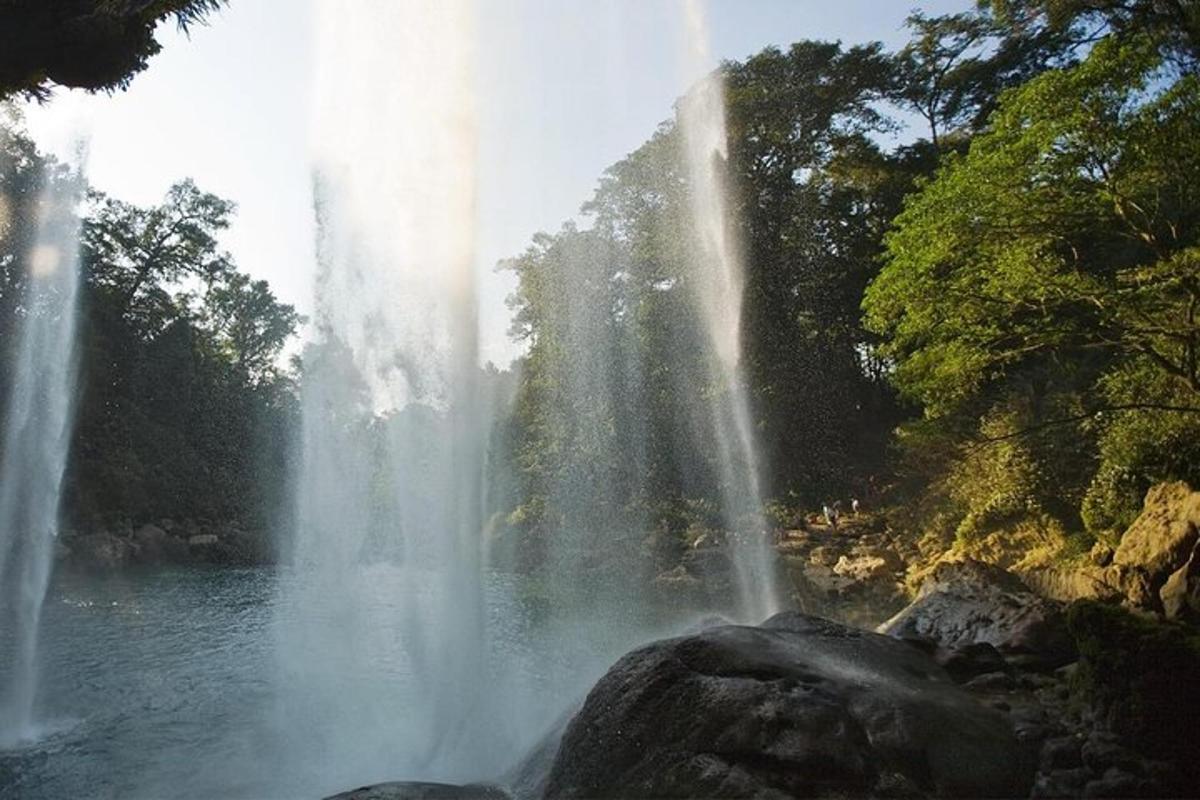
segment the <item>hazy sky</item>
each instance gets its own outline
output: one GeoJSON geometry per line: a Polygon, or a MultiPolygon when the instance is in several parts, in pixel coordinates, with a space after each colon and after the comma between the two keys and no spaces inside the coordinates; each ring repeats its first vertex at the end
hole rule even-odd
{"type": "MultiPolygon", "coordinates": [[[[165,47],[127,91],[106,97],[60,90],[48,106],[27,108],[30,130],[47,148],[62,149],[66,131],[83,130],[90,135],[88,174],[95,187],[140,205],[158,202],[172,182],[190,176],[204,189],[238,202],[239,212],[224,242],[242,269],[269,280],[279,297],[306,312],[312,307],[313,243],[310,183],[309,114],[311,0],[232,0],[229,7],[187,37],[168,29],[159,36],[165,47]]],[[[492,270],[497,260],[520,253],[537,230],[555,231],[588,198],[602,170],[645,141],[660,121],[672,116],[672,104],[685,85],[682,0],[480,0],[481,122],[478,249],[482,358],[506,364],[518,351],[506,337],[508,277],[492,270]]],[[[773,44],[783,46],[803,38],[857,42],[878,40],[895,46],[904,40],[903,20],[914,7],[932,13],[963,10],[971,0],[838,0],[708,0],[713,56],[737,60],[773,44]]]]}

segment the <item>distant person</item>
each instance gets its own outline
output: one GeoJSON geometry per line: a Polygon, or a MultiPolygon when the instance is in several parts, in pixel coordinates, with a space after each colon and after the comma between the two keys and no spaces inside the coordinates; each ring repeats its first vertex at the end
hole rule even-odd
{"type": "Polygon", "coordinates": [[[855,517],[859,516],[860,510],[860,501],[856,498],[851,498],[851,504],[852,512],[855,517]]]}
{"type": "Polygon", "coordinates": [[[823,512],[826,519],[827,523],[836,532],[839,513],[838,514],[837,503],[832,508],[828,505],[823,505],[823,512]]]}

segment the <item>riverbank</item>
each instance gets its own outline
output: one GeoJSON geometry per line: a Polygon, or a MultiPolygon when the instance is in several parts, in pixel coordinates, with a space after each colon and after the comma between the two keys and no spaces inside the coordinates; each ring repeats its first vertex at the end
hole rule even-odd
{"type": "MultiPolygon", "coordinates": [[[[1056,561],[1016,558],[1021,544],[972,549],[1000,563],[969,557],[960,547],[934,551],[889,528],[883,515],[846,519],[836,530],[815,520],[778,534],[776,546],[796,612],[785,612],[756,627],[716,621],[701,629],[639,647],[618,660],[588,694],[587,700],[514,769],[503,776],[465,786],[402,782],[374,785],[338,795],[339,800],[610,798],[641,796],[692,797],[1030,797],[1035,798],[1188,797],[1200,781],[1200,747],[1189,727],[1200,711],[1200,632],[1195,629],[1197,553],[1200,548],[1200,494],[1179,483],[1151,489],[1139,519],[1111,547],[1056,561]]],[[[727,580],[728,566],[719,545],[700,543],[654,581],[660,592],[688,597],[727,580]]]]}
{"type": "Polygon", "coordinates": [[[168,518],[135,527],[127,524],[85,532],[65,531],[57,542],[56,559],[60,565],[69,569],[100,573],[111,572],[134,566],[177,566],[206,565],[243,567],[268,565],[275,562],[275,548],[265,531],[244,528],[236,523],[218,523],[190,520],[177,522],[168,518]]]}

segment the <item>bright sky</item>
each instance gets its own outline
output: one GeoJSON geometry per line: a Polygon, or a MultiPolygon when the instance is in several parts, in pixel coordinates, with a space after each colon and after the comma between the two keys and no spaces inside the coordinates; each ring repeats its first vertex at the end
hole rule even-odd
{"type": "MultiPolygon", "coordinates": [[[[160,32],[164,49],[123,94],[93,96],[60,90],[48,106],[27,108],[30,131],[47,149],[61,149],[65,130],[84,129],[91,135],[87,173],[95,187],[138,205],[158,202],[173,182],[191,176],[201,188],[238,202],[238,215],[224,242],[244,271],[269,280],[279,298],[307,312],[312,306],[313,247],[309,143],[311,0],[232,0],[229,7],[185,37],[172,29],[160,32]]],[[[492,270],[499,259],[521,253],[537,230],[555,231],[589,197],[602,170],[647,140],[659,122],[672,115],[672,103],[685,86],[682,0],[481,0],[481,160],[478,244],[482,358],[504,365],[519,352],[507,337],[508,317],[503,300],[512,288],[508,276],[492,270]]],[[[713,54],[718,59],[741,59],[764,48],[807,38],[856,43],[879,39],[895,47],[904,41],[903,20],[914,7],[932,14],[965,10],[972,0],[838,0],[708,0],[713,54]]]]}

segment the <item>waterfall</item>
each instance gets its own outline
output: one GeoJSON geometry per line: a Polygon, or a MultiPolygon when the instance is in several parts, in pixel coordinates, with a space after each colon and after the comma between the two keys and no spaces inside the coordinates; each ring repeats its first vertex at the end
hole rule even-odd
{"type": "MultiPolygon", "coordinates": [[[[79,277],[79,222],[75,209],[78,187],[74,179],[50,167],[41,178],[43,189],[36,206],[36,232],[25,258],[23,297],[11,352],[11,381],[7,395],[0,453],[0,622],[4,640],[12,643],[0,656],[0,675],[8,676],[0,691],[0,750],[38,737],[34,712],[37,686],[37,645],[41,616],[54,556],[62,482],[71,438],[76,382],[76,341],[79,277]]],[[[5,235],[6,220],[0,220],[0,236],[5,235]]]]}
{"type": "Polygon", "coordinates": [[[477,723],[485,697],[485,631],[480,568],[482,411],[477,407],[477,317],[474,276],[476,160],[475,34],[473,0],[324,0],[315,9],[316,69],[312,131],[318,240],[315,327],[318,340],[303,353],[302,420],[291,575],[282,591],[280,635],[286,722],[315,746],[321,784],[329,788],[399,774],[446,780],[472,778],[488,768],[484,726],[477,723]]]}
{"type": "Polygon", "coordinates": [[[705,73],[710,65],[709,36],[702,0],[685,0],[685,19],[688,43],[687,64],[689,76],[703,75],[678,104],[678,117],[690,187],[690,206],[694,228],[692,285],[714,356],[715,369],[723,394],[709,401],[721,474],[722,512],[726,528],[732,534],[729,546],[734,567],[739,617],[756,623],[781,609],[768,527],[763,514],[758,461],[747,392],[740,362],[742,297],[744,284],[744,268],[726,188],[725,163],[728,155],[723,81],[719,72],[705,73]]]}

